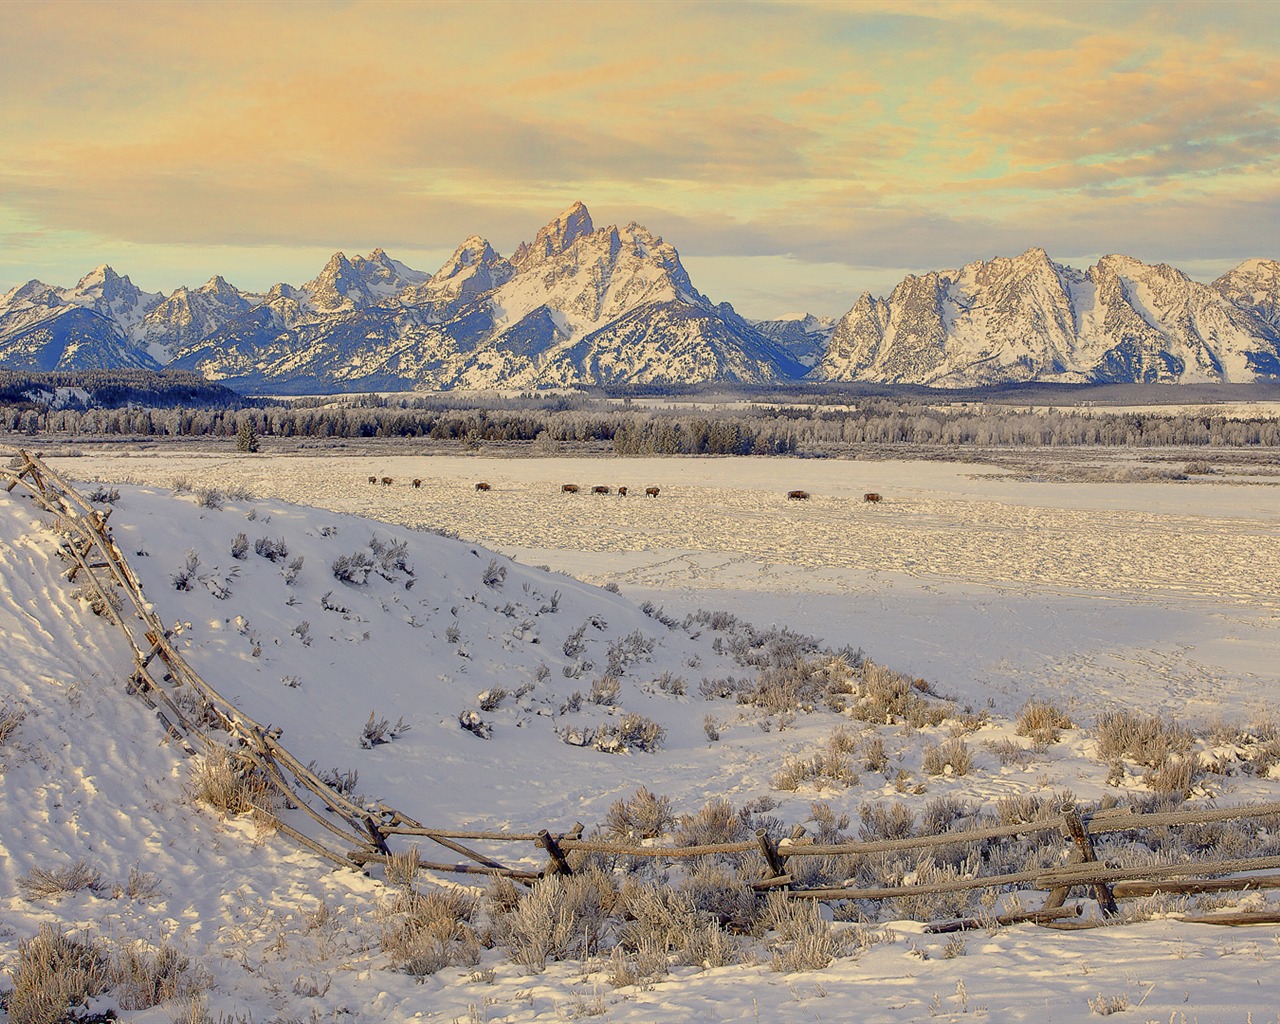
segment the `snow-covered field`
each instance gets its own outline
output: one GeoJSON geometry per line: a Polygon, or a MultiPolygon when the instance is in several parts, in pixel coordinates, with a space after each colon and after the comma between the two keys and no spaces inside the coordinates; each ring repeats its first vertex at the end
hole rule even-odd
{"type": "MultiPolygon", "coordinates": [[[[1073,791],[1084,801],[1145,791],[1141,770],[1130,765],[1117,783],[1093,755],[1096,716],[1111,706],[1167,712],[1186,722],[1260,720],[1275,709],[1280,641],[1280,492],[1264,478],[1199,477],[1175,483],[1035,484],[977,464],[750,459],[515,460],[358,454],[176,456],[157,448],[135,453],[50,460],[71,478],[118,485],[114,534],[194,666],[256,719],[285,727],[284,740],[303,761],[359,774],[359,789],[437,825],[525,828],[603,825],[611,805],[643,784],[689,814],[720,794],[737,806],[768,796],[775,817],[811,826],[815,799],[856,820],[862,804],[956,797],[989,808],[1002,796],[1073,791]],[[926,774],[921,752],[951,735],[945,727],[869,726],[826,711],[783,718],[699,693],[700,680],[743,674],[709,625],[669,628],[637,608],[647,600],[677,620],[700,609],[724,609],[761,626],[787,626],[932,682],[936,690],[992,717],[965,735],[977,765],[967,776],[926,774]],[[818,751],[841,722],[883,739],[892,765],[845,785],[774,787],[787,760],[818,751]],[[1031,696],[1054,701],[1080,726],[1024,764],[1002,764],[987,745],[1016,739],[1011,718],[1031,696]],[[639,713],[666,729],[659,750],[618,753],[563,743],[564,737],[605,736],[625,712],[639,713]],[[358,737],[370,711],[411,727],[394,742],[362,749],[358,737]],[[331,565],[363,551],[376,566],[362,586],[335,580],[331,565]],[[618,697],[571,708],[613,664],[621,685],[618,697]],[[246,494],[205,508],[174,484],[246,494]],[[629,496],[560,493],[563,482],[628,486],[629,496]],[[494,730],[487,742],[458,727],[459,713],[475,710],[494,730]],[[288,547],[276,561],[254,551],[259,541],[288,547]],[[189,590],[175,586],[194,553],[189,590]]],[[[209,1019],[271,1021],[724,1021],[913,1020],[1082,1021],[1123,1002],[1125,1020],[1259,1022],[1278,1015],[1280,928],[1226,930],[1165,916],[1082,933],[1023,926],[969,933],[959,947],[911,922],[888,921],[896,939],[800,975],[772,971],[767,936],[748,945],[746,962],[707,970],[679,965],[651,985],[610,987],[606,960],[557,963],[532,976],[495,948],[476,966],[450,966],[419,981],[390,969],[382,945],[390,898],[379,882],[335,872],[244,820],[220,821],[186,797],[187,762],[121,685],[130,663],[123,641],[74,598],[30,503],[0,491],[0,631],[7,638],[0,703],[23,720],[0,748],[0,990],[21,944],[47,922],[116,941],[168,942],[199,963],[209,1019]],[[102,872],[102,886],[48,899],[24,896],[32,870],[80,861],[102,872]],[[154,875],[154,892],[127,884],[131,868],[154,875]]],[[[1275,799],[1279,781],[1239,772],[1204,776],[1193,800],[1275,799]]],[[[141,1022],[173,1020],[182,1008],[166,1005],[121,1014],[141,1022]]]]}

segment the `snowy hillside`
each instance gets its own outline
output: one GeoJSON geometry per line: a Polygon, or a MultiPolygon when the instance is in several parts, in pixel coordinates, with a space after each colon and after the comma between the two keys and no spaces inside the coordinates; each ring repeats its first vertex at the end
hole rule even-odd
{"type": "MultiPolygon", "coordinates": [[[[666,912],[679,915],[656,953],[634,938],[647,919],[605,924],[591,942],[572,934],[540,964],[520,942],[542,935],[537,896],[418,877],[419,894],[325,866],[243,815],[221,820],[194,798],[199,776],[141,703],[123,691],[131,660],[116,631],[76,599],[45,525],[20,490],[0,494],[0,627],[8,639],[0,689],[0,893],[0,992],[17,991],[42,925],[95,945],[111,971],[90,1009],[124,1011],[139,1024],[201,1019],[486,1020],[736,1021],[990,1019],[1091,1020],[1101,1006],[1242,1022],[1280,998],[1263,940],[1176,920],[1187,899],[1132,900],[1120,924],[1093,932],[1052,932],[1029,925],[929,936],[894,903],[854,908],[879,922],[768,917],[729,863],[694,867],[666,912]],[[442,901],[465,918],[411,946],[442,901]],[[805,956],[790,929],[808,928],[820,946],[805,956]]],[[[1000,814],[1059,806],[1068,787],[1086,802],[1108,795],[1150,799],[1156,770],[1125,758],[1110,766],[1097,757],[1102,732],[1090,722],[1066,723],[1035,741],[1013,718],[955,706],[912,686],[920,719],[878,720],[838,684],[858,658],[837,659],[784,627],[753,630],[730,614],[672,616],[560,574],[523,566],[471,543],[334,512],[223,492],[107,484],[82,488],[110,513],[114,536],[184,655],[212,684],[355,796],[388,801],[433,824],[518,830],[577,821],[615,837],[660,797],[671,801],[662,828],[687,838],[723,828],[781,830],[803,823],[815,836],[882,834],[887,829],[975,826],[1000,814]],[[806,705],[784,691],[800,663],[812,663],[826,695],[847,702],[806,705]],[[930,764],[958,742],[973,763],[930,764]],[[369,743],[369,720],[385,721],[384,742],[369,743]]],[[[1225,727],[1192,740],[1191,802],[1273,798],[1278,783],[1262,762],[1262,735],[1225,727]]],[[[637,900],[664,878],[619,861],[617,899],[637,900]]],[[[1268,850],[1268,837],[1219,828],[1207,842],[1268,850]]],[[[915,861],[872,865],[901,879],[941,868],[915,861]]],[[[962,905],[947,897],[916,910],[947,916],[962,905]]],[[[1228,899],[1246,909],[1266,905],[1257,892],[1228,899]]],[[[1008,892],[982,907],[1011,910],[1019,904],[1008,892]]],[[[488,496],[468,488],[446,498],[484,503],[488,496]]],[[[523,861],[539,867],[546,856],[530,843],[523,861]]],[[[664,884],[680,886],[686,869],[671,866],[664,884]]]]}

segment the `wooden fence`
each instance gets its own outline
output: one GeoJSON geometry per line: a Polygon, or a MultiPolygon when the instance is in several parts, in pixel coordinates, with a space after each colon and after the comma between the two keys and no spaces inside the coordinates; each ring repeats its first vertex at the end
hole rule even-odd
{"type": "MultiPolygon", "coordinates": [[[[1055,927],[1073,927],[1081,906],[1065,906],[1073,889],[1091,892],[1104,919],[1117,913],[1116,899],[1161,894],[1279,888],[1279,856],[1193,860],[1150,867],[1117,867],[1097,859],[1094,840],[1101,835],[1229,821],[1280,817],[1280,802],[1226,808],[1143,813],[1114,808],[1083,814],[1072,806],[1041,820],[892,840],[819,844],[806,840],[803,826],[779,842],[762,828],[749,840],[708,845],[641,845],[584,838],[582,823],[557,831],[498,832],[431,827],[384,803],[354,803],[297,760],[280,742],[280,733],[251,719],[204,680],[172,645],[170,635],[143,595],[141,584],[114,542],[109,522],[111,508],[99,511],[35,454],[0,445],[13,459],[0,473],[9,493],[21,485],[47,513],[71,564],[65,576],[81,585],[95,610],[118,626],[132,649],[134,665],[127,689],[153,709],[165,732],[192,754],[227,749],[272,797],[252,805],[283,833],[326,860],[345,867],[385,864],[396,846],[424,839],[464,859],[436,862],[416,855],[420,868],[437,872],[508,877],[527,885],[547,876],[573,874],[573,855],[670,861],[720,855],[760,858],[761,869],[756,891],[779,891],[789,898],[824,901],[885,900],[984,889],[1034,889],[1048,892],[1040,909],[990,919],[953,921],[932,926],[936,930],[1029,920],[1055,927]],[[802,887],[787,865],[804,858],[852,858],[987,843],[1040,835],[1065,840],[1060,866],[915,884],[876,886],[802,887]],[[517,862],[542,854],[542,866],[513,867],[469,844],[525,847],[517,862]]],[[[1280,921],[1276,915],[1254,913],[1188,919],[1231,924],[1280,921]]]]}

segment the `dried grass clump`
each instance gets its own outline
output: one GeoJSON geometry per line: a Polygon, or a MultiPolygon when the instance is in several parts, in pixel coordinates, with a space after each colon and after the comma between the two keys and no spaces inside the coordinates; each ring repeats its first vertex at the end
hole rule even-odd
{"type": "Polygon", "coordinates": [[[19,890],[27,900],[46,899],[84,890],[99,891],[103,888],[101,873],[81,859],[70,865],[52,868],[34,867],[25,875],[17,879],[19,890]]]}
{"type": "Polygon", "coordinates": [[[776,934],[772,942],[774,953],[771,966],[774,971],[789,973],[822,969],[828,966],[838,953],[839,948],[830,925],[822,916],[816,903],[789,899],[777,893],[770,893],[765,912],[767,927],[776,934]]]}
{"type": "MultiPolygon", "coordinates": [[[[495,937],[498,944],[504,947],[512,960],[533,974],[542,973],[548,961],[593,955],[599,948],[616,896],[611,876],[596,868],[590,868],[567,878],[553,876],[542,879],[494,922],[495,937]]],[[[499,904],[490,900],[491,910],[499,904]]]]}
{"type": "Polygon", "coordinates": [[[475,902],[469,895],[458,890],[433,890],[424,894],[407,887],[396,895],[387,908],[394,918],[383,929],[381,945],[396,970],[421,978],[435,973],[449,965],[474,966],[480,959],[479,943],[469,926],[475,912],[475,902]]]}
{"type": "Polygon", "coordinates": [[[74,940],[48,924],[42,924],[39,933],[31,939],[19,943],[17,965],[12,972],[12,989],[4,995],[2,1001],[9,1020],[15,1024],[59,1024],[74,1015],[73,1011],[86,1005],[91,998],[104,992],[110,984],[109,962],[101,946],[95,942],[74,940]]]}
{"type": "Polygon", "coordinates": [[[1074,723],[1068,715],[1054,704],[1033,699],[1027,702],[1019,712],[1016,721],[1016,735],[1029,737],[1039,743],[1053,743],[1059,740],[1061,730],[1074,728],[1074,723]]]}
{"type": "Polygon", "coordinates": [[[709,801],[694,815],[681,815],[675,837],[675,845],[685,847],[723,844],[741,842],[748,838],[749,829],[743,819],[735,811],[731,803],[723,797],[716,797],[709,801]]]}
{"type": "Polygon", "coordinates": [[[621,687],[621,680],[615,675],[606,675],[593,681],[588,698],[591,704],[616,706],[621,687]]]}
{"type": "Polygon", "coordinates": [[[1097,722],[1097,742],[1099,759],[1109,762],[1125,758],[1150,768],[1160,767],[1171,754],[1184,755],[1190,751],[1193,740],[1191,731],[1172,720],[1166,720],[1157,715],[1147,715],[1140,712],[1121,709],[1104,713],[1097,722]]]}
{"type": "Polygon", "coordinates": [[[888,724],[904,721],[915,729],[941,724],[953,711],[950,705],[938,699],[926,681],[899,673],[867,660],[863,660],[856,671],[852,672],[848,684],[851,695],[850,708],[854,717],[863,721],[888,724]]]}
{"type": "Polygon", "coordinates": [[[915,817],[908,805],[900,803],[886,804],[878,801],[861,805],[859,809],[860,824],[859,829],[859,838],[867,842],[904,839],[913,836],[915,829],[915,817]]]}
{"type": "Polygon", "coordinates": [[[170,1000],[180,999],[187,1000],[196,999],[207,990],[209,983],[203,972],[193,966],[191,960],[163,941],[159,947],[150,949],[140,943],[133,943],[120,948],[110,970],[111,983],[121,1008],[127,1010],[142,1010],[170,1000]]]}
{"type": "Polygon", "coordinates": [[[964,741],[957,738],[948,741],[940,746],[930,743],[925,746],[922,764],[922,768],[925,773],[932,776],[951,774],[958,776],[967,775],[974,767],[973,756],[964,741]]]}
{"type": "Polygon", "coordinates": [[[859,775],[849,754],[837,745],[829,742],[828,749],[811,757],[789,757],[772,781],[774,788],[794,792],[806,783],[820,790],[827,788],[848,788],[858,783],[859,775]]]}
{"type": "Polygon", "coordinates": [[[0,703],[0,745],[8,740],[17,730],[26,716],[21,710],[5,701],[0,703]]]}
{"type": "Polygon", "coordinates": [[[624,842],[656,838],[670,830],[674,824],[670,797],[653,794],[642,785],[631,798],[621,798],[612,804],[605,818],[605,831],[613,838],[624,842]]]}
{"type": "Polygon", "coordinates": [[[252,762],[235,756],[229,749],[214,746],[205,755],[195,758],[191,763],[188,786],[191,797],[199,802],[207,804],[224,816],[232,816],[252,812],[261,817],[260,824],[268,824],[280,805],[278,792],[252,762]]]}

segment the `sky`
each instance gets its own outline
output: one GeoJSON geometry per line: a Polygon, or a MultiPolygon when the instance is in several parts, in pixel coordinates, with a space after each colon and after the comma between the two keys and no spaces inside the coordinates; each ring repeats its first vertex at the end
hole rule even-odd
{"type": "Polygon", "coordinates": [[[1250,257],[1280,258],[1280,24],[1270,3],[662,3],[206,3],[6,2],[0,5],[0,292],[34,277],[65,285],[105,262],[148,291],[200,284],[219,273],[244,290],[314,278],[332,252],[367,253],[377,246],[418,270],[435,271],[467,235],[480,234],[505,256],[577,199],[587,204],[597,227],[637,221],[675,245],[700,291],[755,318],[801,311],[838,316],[865,290],[884,295],[905,275],[1044,247],[1056,261],[1082,266],[1111,251],[1174,265],[1205,282],[1250,257]]]}

